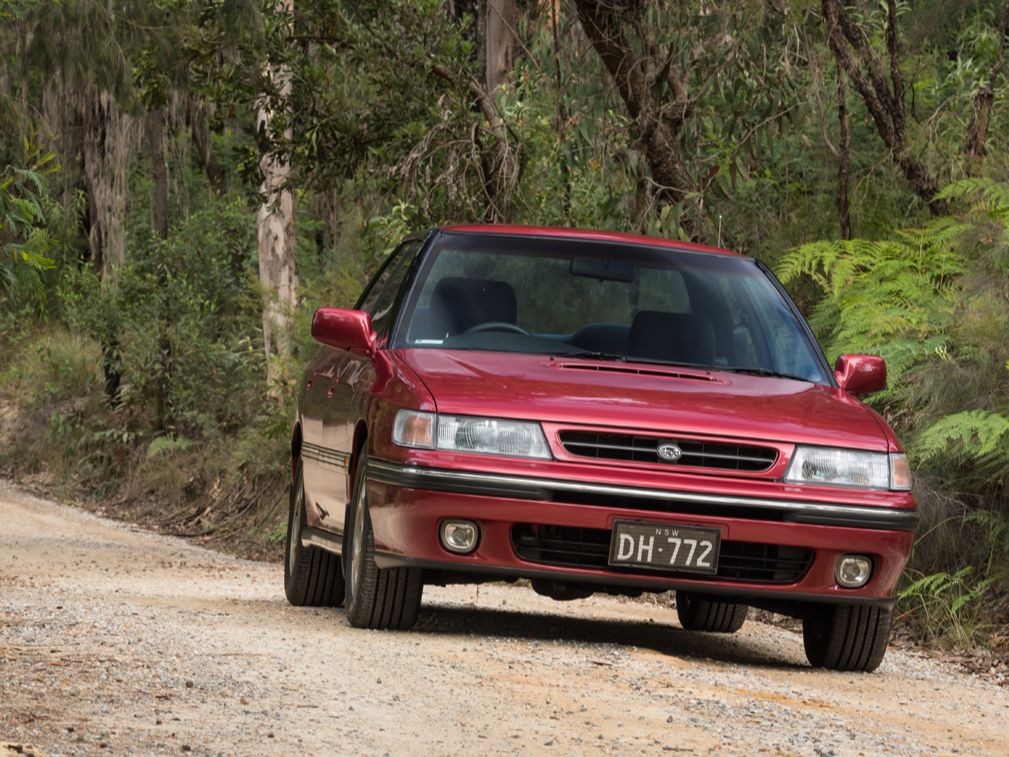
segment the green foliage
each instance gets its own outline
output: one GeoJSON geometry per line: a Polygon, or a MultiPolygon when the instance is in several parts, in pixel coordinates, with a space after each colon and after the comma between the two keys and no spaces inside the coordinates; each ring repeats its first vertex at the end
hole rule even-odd
{"type": "Polygon", "coordinates": [[[6,371],[0,375],[0,383],[12,389],[16,398],[27,407],[48,405],[60,401],[74,401],[94,396],[99,393],[100,375],[98,368],[99,349],[93,341],[85,337],[60,329],[36,335],[36,340],[22,346],[6,371]]]}
{"type": "Polygon", "coordinates": [[[253,246],[251,215],[239,201],[209,201],[174,227],[165,243],[148,234],[133,250],[132,259],[119,271],[117,287],[105,287],[90,269],[68,271],[59,290],[68,323],[104,344],[114,335],[118,343],[119,368],[124,376],[123,397],[125,404],[155,424],[163,404],[170,409],[168,432],[195,437],[231,432],[244,423],[261,396],[258,383],[264,372],[260,332],[260,298],[252,272],[253,246]],[[164,332],[170,340],[170,354],[163,359],[159,335],[164,332]]]}
{"type": "Polygon", "coordinates": [[[51,231],[50,224],[54,212],[53,203],[49,196],[46,177],[57,171],[56,156],[26,137],[22,143],[24,167],[8,165],[0,176],[0,304],[6,299],[16,299],[19,294],[38,299],[43,287],[41,272],[55,267],[54,252],[60,243],[51,231]]]}
{"type": "Polygon", "coordinates": [[[873,403],[890,417],[905,440],[918,474],[918,494],[927,528],[919,537],[908,575],[915,578],[901,593],[902,606],[925,635],[967,643],[985,631],[988,597],[1009,592],[1009,507],[1006,495],[1009,490],[1009,349],[1005,339],[1009,317],[1009,268],[1006,264],[1009,238],[1009,186],[986,179],[964,179],[944,188],[939,197],[960,203],[960,213],[878,241],[820,242],[803,245],[787,253],[778,264],[778,275],[793,286],[808,281],[820,294],[809,319],[831,353],[877,351],[888,359],[890,388],[873,398],[873,403]]]}
{"type": "Polygon", "coordinates": [[[924,464],[940,460],[944,462],[951,456],[961,462],[971,462],[991,468],[991,475],[996,478],[1004,478],[1009,472],[1009,418],[1000,414],[981,410],[971,410],[946,416],[931,425],[918,437],[915,449],[916,459],[924,464]]]}
{"type": "Polygon", "coordinates": [[[192,447],[192,441],[183,437],[159,436],[151,440],[146,449],[145,458],[151,460],[163,456],[170,456],[175,453],[180,452],[184,452],[192,447]]]}
{"type": "Polygon", "coordinates": [[[962,256],[958,254],[954,243],[969,227],[952,219],[943,219],[918,230],[901,233],[891,239],[876,241],[863,240],[815,242],[803,245],[785,254],[777,268],[778,277],[787,285],[807,276],[822,292],[822,297],[809,315],[810,322],[831,356],[846,352],[880,352],[887,360],[891,385],[899,389],[903,374],[923,359],[942,353],[947,343],[946,328],[954,314],[959,294],[958,279],[964,272],[962,256]]]}
{"type": "Polygon", "coordinates": [[[952,573],[942,571],[921,577],[913,581],[899,592],[899,598],[906,613],[914,615],[920,631],[927,638],[945,637],[962,646],[970,646],[984,629],[985,613],[982,601],[995,579],[991,577],[978,580],[972,567],[966,566],[952,573]]]}

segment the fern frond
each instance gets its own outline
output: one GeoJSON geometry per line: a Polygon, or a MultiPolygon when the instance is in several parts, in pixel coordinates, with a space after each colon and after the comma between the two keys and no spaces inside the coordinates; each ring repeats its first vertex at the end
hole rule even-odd
{"type": "Polygon", "coordinates": [[[982,177],[973,177],[956,181],[948,185],[936,195],[936,199],[943,200],[968,200],[982,204],[990,208],[998,208],[1009,209],[1009,187],[991,179],[982,177]]]}
{"type": "Polygon", "coordinates": [[[957,458],[980,462],[994,455],[1003,456],[1009,462],[1009,417],[997,413],[981,410],[970,410],[947,416],[932,425],[919,436],[914,448],[914,456],[921,461],[935,461],[940,455],[949,457],[951,451],[957,458]]]}

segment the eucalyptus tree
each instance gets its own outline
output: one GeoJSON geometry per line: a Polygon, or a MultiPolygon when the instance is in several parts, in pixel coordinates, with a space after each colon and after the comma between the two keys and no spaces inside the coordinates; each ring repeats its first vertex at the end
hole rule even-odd
{"type": "Polygon", "coordinates": [[[886,0],[877,7],[840,0],[820,0],[826,41],[845,80],[851,83],[892,160],[916,195],[935,216],[947,211],[947,201],[938,196],[943,174],[957,176],[961,171],[976,172],[988,149],[989,128],[998,89],[1005,86],[1006,45],[1009,32],[1009,2],[925,3],[912,14],[909,6],[896,0],[886,0]],[[957,153],[942,137],[955,127],[963,130],[957,139],[967,162],[962,166],[956,165],[957,153]],[[909,33],[914,35],[913,44],[907,46],[902,38],[909,33]],[[970,114],[965,124],[962,114],[970,114]]]}
{"type": "Polygon", "coordinates": [[[511,78],[518,46],[518,35],[516,29],[518,22],[518,11],[515,0],[483,0],[482,14],[484,23],[483,29],[485,82],[487,91],[492,92],[511,78]]]}
{"type": "Polygon", "coordinates": [[[767,126],[785,121],[796,109],[800,97],[793,71],[796,64],[789,41],[796,25],[786,4],[758,1],[736,3],[686,2],[637,3],[624,0],[573,0],[581,27],[604,65],[630,117],[634,141],[650,168],[649,180],[656,203],[678,207],[680,228],[692,239],[704,242],[726,241],[712,204],[716,197],[731,207],[732,199],[722,183],[721,169],[736,170],[744,148],[753,144],[767,126]]]}
{"type": "Polygon", "coordinates": [[[78,153],[81,157],[80,167],[88,197],[88,235],[91,261],[104,280],[110,280],[125,260],[125,218],[130,162],[140,143],[141,123],[128,106],[133,96],[130,51],[136,41],[136,30],[104,0],[70,0],[57,4],[24,0],[10,5],[15,9],[12,21],[22,56],[15,63],[27,85],[35,88],[34,101],[39,104],[61,146],[65,165],[73,166],[78,153]]]}
{"type": "MultiPolygon", "coordinates": [[[[266,294],[263,311],[263,340],[267,363],[267,378],[270,392],[276,399],[280,398],[280,371],[276,360],[290,353],[291,318],[298,301],[298,271],[293,188],[291,184],[290,150],[272,148],[263,151],[259,164],[262,173],[261,202],[257,216],[258,260],[260,282],[266,294]]],[[[292,89],[292,71],[284,56],[274,56],[265,62],[264,82],[268,90],[259,101],[255,131],[265,135],[275,131],[281,143],[289,145],[293,139],[293,127],[290,118],[285,117],[292,89]]],[[[283,49],[292,34],[295,10],[293,0],[277,0],[273,18],[267,22],[279,44],[273,47],[283,49]]]]}

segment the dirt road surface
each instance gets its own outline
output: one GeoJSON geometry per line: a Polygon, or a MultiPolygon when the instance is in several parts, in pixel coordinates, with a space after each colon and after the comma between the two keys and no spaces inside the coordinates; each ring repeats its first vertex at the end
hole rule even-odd
{"type": "Polygon", "coordinates": [[[0,484],[0,755],[30,746],[45,754],[159,753],[230,754],[272,753],[413,754],[658,754],[719,752],[820,755],[838,754],[1009,754],[1009,691],[914,654],[891,650],[878,674],[831,674],[806,667],[798,634],[751,620],[733,637],[683,632],[666,606],[596,597],[561,605],[511,586],[428,588],[419,627],[409,633],[371,632],[349,628],[341,611],[290,608],[282,595],[282,566],[236,559],[32,497],[0,484]]]}

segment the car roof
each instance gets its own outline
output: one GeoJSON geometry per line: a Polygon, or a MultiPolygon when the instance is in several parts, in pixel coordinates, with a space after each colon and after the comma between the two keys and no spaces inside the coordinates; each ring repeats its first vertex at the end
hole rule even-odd
{"type": "Polygon", "coordinates": [[[611,231],[579,229],[574,228],[489,224],[448,225],[440,229],[445,232],[456,233],[542,237],[551,237],[599,242],[609,242],[624,243],[740,257],[745,257],[738,253],[730,250],[677,240],[611,231]]]}

